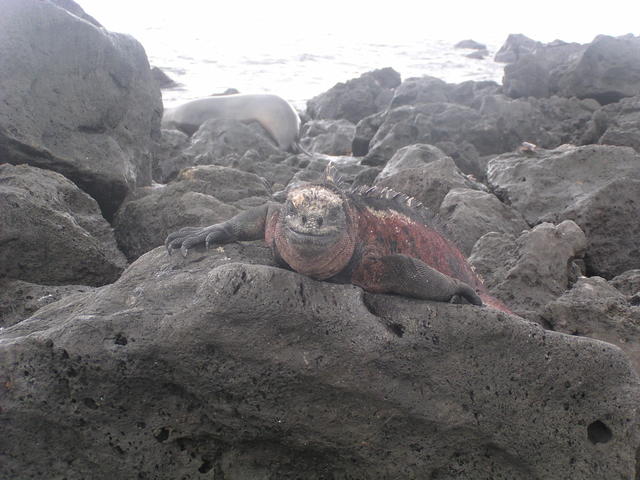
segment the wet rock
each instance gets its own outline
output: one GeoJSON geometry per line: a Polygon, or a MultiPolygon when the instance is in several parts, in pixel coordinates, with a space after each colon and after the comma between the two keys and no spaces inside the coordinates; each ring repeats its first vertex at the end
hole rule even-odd
{"type": "Polygon", "coordinates": [[[440,217],[446,221],[447,231],[456,244],[466,256],[469,256],[476,241],[486,233],[494,232],[518,235],[529,227],[520,213],[499,201],[493,194],[482,191],[464,188],[456,188],[449,191],[445,197],[440,207],[440,217]]]}
{"type": "Polygon", "coordinates": [[[26,163],[58,172],[70,179],[97,200],[105,216],[110,218],[128,192],[139,186],[149,185],[151,181],[151,151],[153,139],[159,136],[162,107],[160,92],[152,78],[147,58],[141,45],[130,36],[111,33],[49,2],[32,0],[8,0],[3,3],[3,13],[0,19],[0,102],[0,157],[13,164],[26,163]]]}
{"type": "Polygon", "coordinates": [[[542,46],[541,42],[535,41],[521,34],[510,34],[507,38],[505,42],[495,55],[494,60],[497,62],[510,63],[514,63],[522,56],[528,54],[533,53],[537,47],[542,46]]]}
{"type": "Polygon", "coordinates": [[[151,68],[151,73],[154,80],[160,89],[172,89],[180,85],[174,80],[160,68],[155,66],[151,68]]]}
{"type": "Polygon", "coordinates": [[[101,215],[97,202],[60,174],[25,165],[0,164],[0,261],[2,276],[34,283],[49,285],[76,284],[96,286],[115,281],[126,265],[126,260],[117,247],[111,227],[101,215]]]}
{"type": "Polygon", "coordinates": [[[471,39],[468,39],[460,41],[454,45],[454,48],[470,49],[479,50],[486,50],[487,46],[483,44],[478,42],[471,39]]]}
{"type": "Polygon", "coordinates": [[[487,57],[489,53],[488,50],[484,49],[485,50],[478,50],[465,55],[468,58],[481,60],[487,57]]]}
{"type": "Polygon", "coordinates": [[[183,170],[177,179],[169,184],[141,189],[133,196],[124,202],[114,219],[114,227],[118,244],[129,260],[133,260],[152,249],[163,244],[167,234],[187,226],[204,226],[222,222],[234,216],[244,209],[262,204],[269,200],[270,193],[262,178],[256,175],[221,166],[199,166],[183,170]]]}
{"type": "Polygon", "coordinates": [[[563,294],[576,280],[581,273],[580,266],[574,260],[582,258],[586,249],[587,240],[581,229],[573,221],[565,220],[557,226],[549,223],[543,223],[517,237],[513,235],[495,232],[487,233],[476,242],[469,260],[483,279],[491,294],[506,303],[516,313],[532,320],[538,320],[538,312],[548,303],[563,294]]]}
{"type": "Polygon", "coordinates": [[[306,123],[301,130],[301,138],[300,142],[305,149],[312,153],[319,153],[338,156],[351,154],[352,143],[354,139],[356,128],[354,124],[346,120],[313,120],[306,123]]]}
{"type": "Polygon", "coordinates": [[[433,160],[421,167],[404,169],[388,176],[376,179],[375,185],[381,187],[404,193],[415,199],[434,211],[438,211],[444,198],[451,189],[460,188],[483,189],[483,185],[469,179],[458,169],[450,157],[445,156],[433,160]]]}
{"type": "Polygon", "coordinates": [[[551,326],[556,331],[593,338],[616,345],[628,355],[637,371],[640,372],[640,306],[630,305],[626,297],[602,278],[597,276],[588,278],[582,276],[572,289],[557,299],[549,303],[544,309],[542,316],[551,326]]]}
{"type": "Polygon", "coordinates": [[[393,89],[400,84],[400,75],[391,68],[385,68],[365,73],[359,77],[343,83],[339,83],[326,92],[313,98],[307,102],[307,112],[312,119],[345,119],[355,124],[365,117],[381,111],[387,107],[393,94],[393,89]]]}
{"type": "Polygon", "coordinates": [[[140,258],[115,284],[41,308],[35,317],[0,332],[0,366],[6,378],[0,398],[3,420],[1,475],[8,478],[66,477],[70,480],[85,478],[124,478],[136,471],[140,477],[165,476],[180,478],[211,472],[226,478],[296,478],[305,471],[305,478],[457,478],[480,479],[582,478],[633,478],[639,440],[637,407],[640,391],[637,375],[620,349],[591,339],[560,334],[486,308],[415,301],[392,296],[367,295],[354,286],[323,283],[272,266],[268,250],[260,244],[234,244],[210,252],[194,251],[186,260],[157,249],[140,258]]]}
{"type": "Polygon", "coordinates": [[[11,326],[33,315],[36,311],[45,306],[55,302],[69,295],[91,291],[93,287],[78,285],[41,285],[15,280],[4,278],[0,278],[0,329],[11,326]]]}

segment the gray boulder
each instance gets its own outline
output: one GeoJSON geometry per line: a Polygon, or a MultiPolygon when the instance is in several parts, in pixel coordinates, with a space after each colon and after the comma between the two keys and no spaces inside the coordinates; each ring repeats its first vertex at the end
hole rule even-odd
{"type": "Polygon", "coordinates": [[[558,94],[558,78],[568,70],[570,61],[586,49],[586,45],[558,42],[556,43],[537,46],[533,53],[522,55],[516,61],[505,66],[503,80],[503,92],[512,98],[529,97],[548,97],[554,94],[558,94]]]}
{"type": "Polygon", "coordinates": [[[315,97],[307,102],[307,114],[313,119],[345,119],[355,124],[365,117],[386,109],[393,94],[393,89],[400,84],[400,75],[391,68],[386,68],[364,73],[359,77],[343,83],[339,83],[326,92],[315,97]]]}
{"type": "Polygon", "coordinates": [[[247,124],[235,120],[213,119],[204,122],[191,138],[191,145],[183,152],[188,156],[193,156],[197,165],[216,164],[229,155],[241,156],[249,150],[254,150],[264,159],[272,155],[286,155],[276,145],[274,141],[270,139],[269,135],[258,122],[251,122],[247,124]]]}
{"type": "Polygon", "coordinates": [[[594,115],[590,126],[594,132],[594,137],[585,139],[594,143],[609,145],[630,146],[640,153],[640,96],[626,98],[614,104],[607,105],[601,109],[594,115]]]}
{"type": "Polygon", "coordinates": [[[448,192],[441,204],[439,212],[442,219],[446,221],[447,231],[460,249],[466,256],[470,255],[476,241],[486,233],[494,232],[518,235],[529,227],[519,212],[499,201],[497,197],[491,193],[465,188],[454,188],[448,192]]]}
{"type": "Polygon", "coordinates": [[[312,120],[304,124],[301,130],[301,138],[300,143],[306,150],[312,153],[319,153],[338,156],[351,154],[353,140],[355,136],[356,126],[347,120],[342,119],[340,120],[312,120]]]}
{"type": "Polygon", "coordinates": [[[154,145],[153,156],[153,166],[152,170],[153,176],[153,180],[159,183],[166,183],[176,177],[180,170],[192,166],[194,161],[193,156],[183,153],[190,145],[190,137],[180,131],[173,129],[163,129],[161,137],[158,142],[154,145]]]}
{"type": "Polygon", "coordinates": [[[25,163],[56,171],[66,176],[97,200],[105,216],[110,218],[126,195],[137,186],[149,185],[151,181],[151,151],[153,139],[159,136],[162,107],[160,91],[153,81],[145,52],[141,45],[129,36],[111,33],[47,1],[25,0],[5,0],[0,18],[0,102],[0,157],[13,164],[25,163]]]}
{"type": "Polygon", "coordinates": [[[2,276],[39,284],[51,285],[74,284],[97,286],[115,281],[127,264],[125,257],[117,248],[113,231],[101,214],[96,201],[63,176],[57,173],[25,165],[0,164],[0,270],[2,276]]]}
{"type": "Polygon", "coordinates": [[[234,216],[244,209],[263,204],[271,197],[263,178],[256,175],[221,166],[199,166],[183,170],[176,180],[166,185],[158,185],[139,190],[122,204],[114,219],[114,227],[118,244],[129,260],[134,260],[151,249],[163,244],[167,234],[188,226],[204,226],[222,222],[234,216]]]}
{"type": "Polygon", "coordinates": [[[449,158],[443,151],[433,145],[421,144],[413,144],[399,149],[387,163],[377,177],[380,180],[398,174],[403,170],[423,167],[432,162],[449,158]]]}
{"type": "Polygon", "coordinates": [[[640,269],[633,269],[620,274],[608,282],[622,293],[629,298],[639,293],[640,291],[640,269]]]}
{"type": "Polygon", "coordinates": [[[483,44],[478,42],[471,39],[467,39],[457,42],[454,46],[454,48],[468,49],[481,50],[485,50],[487,49],[486,45],[483,44]]]}
{"type": "Polygon", "coordinates": [[[566,70],[559,78],[557,84],[558,94],[567,97],[592,98],[604,105],[616,102],[625,97],[630,97],[640,95],[640,38],[629,35],[616,38],[601,34],[591,44],[572,61],[566,70]]]}
{"type": "Polygon", "coordinates": [[[466,141],[473,145],[481,155],[504,152],[501,146],[496,146],[495,138],[499,136],[495,123],[482,117],[477,111],[471,108],[459,105],[447,103],[430,103],[411,106],[404,106],[388,111],[382,124],[370,142],[370,150],[362,162],[367,165],[376,166],[384,165],[395,153],[400,148],[411,144],[422,143],[435,145],[439,142],[452,141],[450,142],[466,141]]]}
{"type": "Polygon", "coordinates": [[[538,97],[547,97],[554,94],[565,97],[592,98],[604,105],[616,102],[625,97],[640,95],[640,38],[629,35],[615,38],[610,36],[600,35],[592,43],[583,45],[558,42],[537,47],[534,53],[522,56],[514,63],[506,66],[503,81],[504,93],[514,98],[531,96],[538,97]]]}
{"type": "Polygon", "coordinates": [[[585,198],[580,199],[562,213],[561,218],[569,218],[574,220],[586,234],[588,241],[586,260],[587,272],[591,275],[597,275],[609,279],[630,269],[640,269],[640,257],[638,253],[638,241],[640,237],[640,221],[634,221],[640,218],[640,174],[632,178],[616,178],[585,198]]]}
{"type": "Polygon", "coordinates": [[[489,162],[488,182],[501,199],[521,212],[531,226],[543,221],[558,222],[567,219],[574,220],[587,235],[588,243],[586,259],[588,274],[610,278],[632,268],[640,268],[640,259],[637,254],[637,240],[640,236],[640,224],[629,220],[640,216],[640,155],[631,148],[593,145],[581,147],[569,146],[531,155],[502,155],[489,162]]]}
{"type": "Polygon", "coordinates": [[[154,80],[160,89],[168,89],[175,88],[180,85],[174,80],[166,73],[158,67],[152,67],[151,72],[154,80]]]}
{"type": "Polygon", "coordinates": [[[576,280],[581,273],[580,260],[584,255],[587,241],[583,232],[574,222],[567,220],[556,226],[549,223],[542,223],[530,231],[524,232],[519,236],[503,233],[491,232],[483,236],[475,243],[469,260],[483,279],[492,294],[507,304],[516,313],[537,322],[539,311],[548,303],[563,294],[576,280]]]}
{"type": "Polygon", "coordinates": [[[626,297],[619,291],[602,278],[597,276],[588,278],[581,277],[573,288],[557,299],[547,304],[542,313],[542,317],[550,324],[553,329],[560,332],[589,337],[616,345],[628,355],[637,371],[640,372],[640,306],[630,305],[626,297]]]}
{"type": "Polygon", "coordinates": [[[511,99],[503,95],[487,95],[483,99],[478,111],[485,118],[490,118],[496,124],[498,133],[494,142],[499,146],[495,150],[500,149],[504,152],[513,151],[523,142],[529,142],[546,149],[552,149],[567,143],[579,144],[591,126],[594,114],[600,107],[598,103],[590,99],[583,100],[553,96],[549,98],[527,98],[511,99]]]}
{"type": "Polygon", "coordinates": [[[0,476],[7,478],[48,478],[86,479],[128,478],[133,471],[140,477],[193,478],[208,474],[227,478],[297,479],[350,478],[465,478],[470,480],[552,478],[611,479],[633,479],[639,438],[637,405],[640,400],[640,384],[627,358],[617,347],[590,339],[560,334],[490,309],[365,294],[357,287],[319,282],[272,266],[268,250],[261,244],[233,245],[205,253],[194,251],[186,260],[158,248],[137,260],[115,284],[49,305],[18,325],[0,331],[0,368],[7,379],[3,384],[0,476]]]}
{"type": "Polygon", "coordinates": [[[631,148],[625,147],[591,145],[579,147],[566,145],[547,151],[541,150],[532,155],[517,153],[503,154],[489,161],[487,179],[490,186],[500,199],[520,211],[531,226],[544,221],[555,221],[567,217],[565,212],[594,193],[613,180],[621,178],[640,179],[640,155],[631,148]]]}
{"type": "Polygon", "coordinates": [[[531,39],[522,34],[509,34],[505,42],[498,51],[494,57],[495,62],[510,63],[514,63],[522,56],[533,53],[542,43],[531,39]]]}
{"type": "Polygon", "coordinates": [[[367,154],[369,150],[369,146],[370,142],[383,122],[386,116],[386,111],[382,111],[368,116],[364,118],[357,123],[353,141],[352,144],[352,154],[355,156],[363,156],[367,154]]]}
{"type": "Polygon", "coordinates": [[[484,189],[484,185],[470,179],[461,172],[450,157],[444,156],[430,160],[430,162],[420,167],[402,169],[388,176],[378,177],[375,182],[376,187],[388,188],[397,192],[404,193],[420,202],[437,213],[444,198],[451,189],[456,188],[484,189]]]}
{"type": "Polygon", "coordinates": [[[392,99],[389,108],[396,108],[405,105],[414,105],[422,103],[445,103],[449,102],[449,94],[453,86],[438,78],[427,76],[409,78],[405,80],[396,88],[392,99]]]}
{"type": "Polygon", "coordinates": [[[49,0],[54,4],[66,10],[76,16],[80,18],[89,22],[98,27],[102,27],[102,25],[94,18],[86,13],[82,8],[82,7],[72,0],[49,0]]]}

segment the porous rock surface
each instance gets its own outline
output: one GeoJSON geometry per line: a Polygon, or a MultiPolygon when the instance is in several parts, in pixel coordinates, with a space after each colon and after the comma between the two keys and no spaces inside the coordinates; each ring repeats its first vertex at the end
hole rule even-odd
{"type": "Polygon", "coordinates": [[[506,233],[491,232],[484,235],[476,242],[469,259],[492,294],[510,306],[514,312],[533,320],[538,320],[538,313],[548,302],[563,294],[577,279],[581,272],[581,260],[584,255],[587,241],[583,232],[573,221],[566,220],[558,225],[543,223],[517,236],[506,233]]]}
{"type": "Polygon", "coordinates": [[[587,266],[590,273],[610,278],[629,269],[640,267],[637,243],[640,233],[640,224],[629,219],[640,217],[640,155],[629,147],[589,145],[581,147],[565,146],[549,151],[540,151],[530,156],[518,153],[498,156],[489,162],[488,183],[501,199],[522,213],[530,226],[545,221],[557,222],[567,219],[573,220],[586,232],[588,240],[587,266]]]}
{"type": "Polygon", "coordinates": [[[11,326],[29,317],[38,310],[44,306],[55,302],[68,295],[90,291],[93,287],[81,285],[42,285],[6,278],[0,278],[0,328],[11,326]]]}
{"type": "Polygon", "coordinates": [[[533,155],[527,155],[516,152],[497,156],[489,162],[487,179],[490,187],[507,203],[521,212],[529,224],[533,225],[542,221],[555,221],[562,217],[565,211],[594,193],[613,180],[623,178],[640,178],[640,155],[629,147],[591,145],[579,147],[565,145],[549,151],[541,150],[533,155]]]}
{"type": "Polygon", "coordinates": [[[475,242],[485,234],[491,232],[506,233],[518,236],[523,230],[528,230],[529,226],[519,212],[503,203],[494,195],[488,192],[466,188],[453,188],[447,193],[440,206],[439,215],[446,223],[447,230],[451,238],[466,256],[470,255],[475,242]]]}
{"type": "Polygon", "coordinates": [[[46,285],[76,284],[97,286],[115,281],[128,263],[123,254],[118,250],[112,228],[102,216],[96,201],[60,174],[27,165],[13,165],[5,163],[0,165],[0,276],[46,285]]]}
{"type": "Polygon", "coordinates": [[[0,17],[0,86],[0,157],[11,163],[25,163],[59,172],[73,181],[97,200],[105,216],[111,217],[127,193],[137,186],[149,185],[151,181],[150,155],[153,140],[158,137],[162,110],[160,91],[153,81],[145,52],[141,45],[130,36],[112,33],[72,14],[48,1],[24,0],[4,0],[0,17]]]}
{"type": "Polygon", "coordinates": [[[619,346],[630,358],[636,370],[640,372],[640,306],[630,304],[626,296],[601,277],[594,276],[589,278],[581,277],[572,288],[558,298],[548,303],[542,312],[542,316],[551,326],[556,331],[598,339],[619,346]]]}
{"type": "Polygon", "coordinates": [[[546,331],[538,326],[490,309],[364,294],[358,287],[323,283],[271,266],[270,252],[260,243],[228,245],[207,253],[195,250],[186,260],[158,248],[137,260],[116,283],[48,306],[29,319],[0,332],[0,365],[5,377],[0,398],[0,471],[7,478],[125,478],[135,471],[139,478],[201,478],[203,473],[230,479],[253,478],[325,478],[552,479],[556,478],[627,479],[633,476],[638,439],[637,414],[640,384],[625,355],[618,348],[599,341],[546,331]]]}

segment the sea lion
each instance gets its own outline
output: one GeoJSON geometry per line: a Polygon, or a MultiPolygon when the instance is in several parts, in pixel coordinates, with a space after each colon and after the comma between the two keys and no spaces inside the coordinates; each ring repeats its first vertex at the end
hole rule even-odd
{"type": "Polygon", "coordinates": [[[292,106],[285,100],[277,95],[269,94],[234,94],[230,95],[219,95],[193,100],[177,107],[165,110],[162,120],[162,128],[174,128],[192,136],[205,121],[216,118],[241,121],[258,121],[272,137],[281,149],[286,150],[306,152],[300,147],[298,140],[300,129],[300,118],[292,106]]]}

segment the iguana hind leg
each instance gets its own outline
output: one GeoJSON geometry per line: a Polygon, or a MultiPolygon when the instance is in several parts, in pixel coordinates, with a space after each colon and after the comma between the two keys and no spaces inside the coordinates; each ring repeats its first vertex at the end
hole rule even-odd
{"type": "Polygon", "coordinates": [[[463,282],[438,271],[418,259],[401,254],[385,255],[379,260],[382,264],[382,270],[379,283],[382,290],[391,293],[428,300],[448,302],[457,297],[462,297],[470,303],[481,306],[482,300],[471,286],[463,282]]]}

